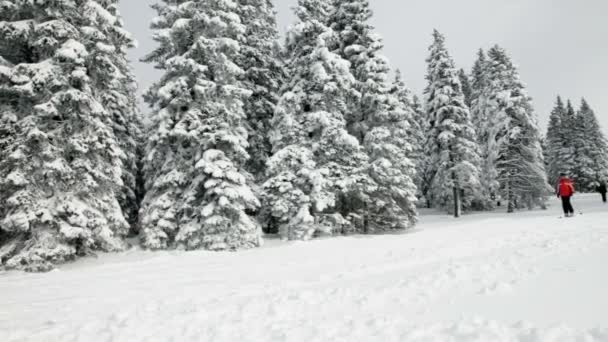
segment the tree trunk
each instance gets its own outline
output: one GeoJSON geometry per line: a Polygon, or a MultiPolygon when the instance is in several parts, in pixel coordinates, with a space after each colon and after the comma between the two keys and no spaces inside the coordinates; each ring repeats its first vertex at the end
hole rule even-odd
{"type": "Polygon", "coordinates": [[[514,213],[515,209],[515,200],[512,188],[510,178],[507,183],[507,212],[510,213],[514,213]]]}
{"type": "Polygon", "coordinates": [[[453,188],[454,209],[454,214],[455,218],[459,218],[461,215],[461,194],[460,190],[456,187],[453,188]]]}

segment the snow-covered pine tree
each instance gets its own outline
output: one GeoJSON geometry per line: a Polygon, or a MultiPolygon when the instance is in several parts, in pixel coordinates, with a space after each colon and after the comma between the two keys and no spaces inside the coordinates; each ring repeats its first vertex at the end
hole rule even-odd
{"type": "Polygon", "coordinates": [[[485,74],[486,70],[487,57],[486,53],[483,49],[479,49],[477,53],[477,58],[474,63],[471,74],[471,78],[470,82],[473,98],[476,94],[478,95],[484,89],[485,85],[486,78],[485,74]]]}
{"type": "Polygon", "coordinates": [[[577,119],[576,111],[570,99],[567,99],[566,106],[560,129],[563,143],[558,158],[561,162],[562,169],[561,172],[566,174],[574,180],[578,187],[578,180],[580,172],[580,169],[577,164],[577,150],[584,145],[584,138],[582,130],[582,124],[577,119]]]}
{"type": "Polygon", "coordinates": [[[246,29],[244,40],[241,45],[241,59],[240,64],[245,72],[243,84],[252,94],[245,103],[245,110],[248,120],[249,150],[250,157],[246,168],[255,178],[259,183],[264,177],[266,163],[271,153],[271,146],[269,140],[270,123],[278,100],[280,88],[284,79],[284,72],[278,44],[278,33],[276,21],[276,15],[272,1],[268,0],[239,0],[239,12],[246,29]]]}
{"type": "Polygon", "coordinates": [[[488,81],[479,101],[485,104],[484,112],[485,123],[481,125],[483,131],[482,136],[488,139],[484,141],[487,160],[486,167],[483,172],[488,175],[495,176],[502,198],[506,201],[508,213],[520,208],[538,205],[544,207],[549,188],[547,184],[547,179],[540,142],[540,136],[536,118],[531,103],[531,99],[527,94],[524,84],[520,79],[518,71],[503,48],[495,46],[488,53],[487,71],[486,76],[488,81]]]}
{"type": "Polygon", "coordinates": [[[406,86],[403,80],[400,70],[395,71],[395,78],[391,89],[390,94],[399,100],[404,109],[410,109],[407,116],[408,126],[407,132],[409,145],[411,146],[411,150],[408,154],[408,158],[415,165],[414,182],[417,188],[417,197],[420,198],[423,196],[422,190],[424,181],[422,180],[423,170],[418,168],[424,163],[425,156],[424,149],[426,137],[426,123],[424,111],[421,103],[418,97],[412,94],[406,86]]]}
{"type": "Polygon", "coordinates": [[[560,96],[557,96],[556,104],[550,115],[547,133],[545,140],[545,160],[547,168],[548,179],[550,185],[556,186],[560,173],[572,171],[566,169],[569,162],[564,159],[570,157],[570,141],[569,137],[564,135],[565,131],[564,123],[566,116],[566,108],[560,96]],[[563,152],[568,152],[566,157],[563,152]]]}
{"type": "Polygon", "coordinates": [[[127,50],[136,45],[129,32],[125,31],[118,9],[118,0],[103,0],[86,7],[85,14],[92,23],[84,32],[85,45],[89,51],[93,62],[89,70],[90,77],[94,86],[95,92],[101,103],[111,115],[113,122],[112,127],[115,135],[123,152],[123,170],[122,174],[123,186],[122,191],[118,192],[118,200],[126,218],[135,233],[138,216],[139,204],[142,196],[140,171],[139,167],[140,155],[139,150],[142,138],[142,122],[138,109],[136,96],[137,90],[137,85],[134,74],[127,57],[127,50]]]}
{"type": "Polygon", "coordinates": [[[426,138],[424,124],[425,126],[424,114],[422,106],[418,97],[412,94],[405,84],[400,70],[396,70],[394,79],[389,94],[397,99],[401,104],[404,109],[409,110],[407,117],[409,142],[411,149],[408,154],[409,159],[415,164],[418,164],[418,161],[423,158],[424,152],[424,142],[426,138]]]}
{"type": "Polygon", "coordinates": [[[471,108],[472,102],[472,95],[473,97],[471,83],[467,74],[464,69],[460,69],[458,74],[462,87],[463,94],[465,97],[465,102],[469,108],[471,108]]]}
{"type": "Polygon", "coordinates": [[[143,246],[153,249],[173,248],[223,250],[256,247],[262,243],[260,226],[247,212],[259,207],[259,202],[247,182],[248,174],[242,169],[249,158],[244,103],[250,93],[239,80],[245,72],[236,64],[242,59],[239,53],[240,44],[246,31],[238,14],[238,3],[228,0],[180,1],[168,0],[154,6],[158,14],[152,25],[159,46],[144,59],[164,71],[164,76],[146,93],[146,100],[153,108],[151,133],[148,138],[144,162],[147,191],[141,209],[141,234],[143,246]]]}
{"type": "MultiPolygon", "coordinates": [[[[407,94],[391,93],[392,86],[388,78],[390,71],[387,59],[380,54],[383,44],[370,22],[372,15],[368,0],[347,0],[345,1],[333,1],[334,8],[329,18],[329,25],[335,31],[337,38],[334,51],[350,63],[350,69],[356,80],[355,87],[361,94],[360,102],[356,103],[346,117],[348,131],[362,141],[370,158],[369,174],[378,186],[369,196],[369,200],[362,211],[369,213],[367,221],[370,225],[364,231],[381,231],[390,229],[411,227],[416,221],[415,200],[417,191],[413,179],[415,175],[415,166],[410,158],[414,152],[412,130],[416,130],[415,123],[407,94]]],[[[404,85],[400,85],[402,93],[407,92],[404,85]]]]}
{"type": "Polygon", "coordinates": [[[482,96],[488,85],[487,74],[488,61],[486,52],[482,49],[479,49],[470,77],[471,95],[470,104],[471,120],[476,131],[480,151],[482,172],[480,178],[482,194],[482,199],[480,206],[485,209],[491,209],[498,203],[500,206],[500,200],[498,192],[498,186],[494,160],[495,146],[490,144],[488,135],[493,127],[486,127],[487,122],[488,108],[492,108],[491,104],[487,103],[487,97],[482,96]]]}
{"type": "Polygon", "coordinates": [[[595,113],[586,100],[582,99],[580,107],[576,115],[576,125],[577,129],[575,133],[577,138],[575,143],[576,147],[575,162],[577,171],[577,184],[581,191],[589,191],[593,192],[599,186],[601,181],[605,181],[608,175],[608,144],[602,132],[595,113]]]}
{"type": "Polygon", "coordinates": [[[473,66],[471,74],[470,87],[471,87],[470,102],[469,106],[471,111],[472,121],[478,132],[481,128],[480,124],[484,120],[482,116],[483,104],[479,103],[481,94],[486,86],[486,69],[487,57],[484,50],[480,49],[478,52],[477,58],[473,66]]]}
{"type": "Polygon", "coordinates": [[[461,208],[470,208],[480,196],[479,167],[480,160],[475,131],[471,122],[469,110],[466,105],[459,78],[452,59],[447,50],[444,37],[436,29],[433,34],[434,42],[429,48],[430,54],[427,60],[428,66],[427,77],[428,85],[425,91],[427,117],[429,121],[429,130],[426,149],[430,159],[426,173],[430,174],[431,181],[429,195],[434,206],[446,209],[453,210],[455,215],[459,215],[461,208]]]}
{"type": "Polygon", "coordinates": [[[375,97],[373,93],[365,98],[365,82],[370,79],[372,89],[377,87],[377,81],[373,78],[378,76],[371,74],[373,70],[369,69],[373,62],[383,57],[378,54],[384,45],[378,35],[374,33],[374,29],[369,22],[373,14],[370,8],[368,0],[330,0],[332,7],[331,12],[327,20],[329,26],[335,32],[336,37],[331,48],[344,59],[350,62],[350,69],[356,81],[355,86],[362,95],[360,102],[355,104],[346,118],[349,132],[363,142],[368,131],[369,115],[374,112],[376,108],[366,108],[375,97]]]}
{"type": "Polygon", "coordinates": [[[417,190],[414,182],[416,175],[415,165],[412,161],[413,154],[417,152],[411,143],[415,133],[420,133],[420,127],[411,127],[416,124],[408,101],[404,101],[397,96],[390,93],[390,85],[385,78],[388,74],[388,65],[382,63],[383,59],[379,58],[369,66],[370,76],[375,72],[376,77],[370,77],[362,95],[368,101],[365,107],[372,109],[367,116],[369,130],[365,136],[364,145],[370,160],[369,174],[377,186],[370,196],[367,208],[369,212],[369,226],[366,231],[382,231],[392,229],[404,229],[414,226],[417,220],[416,204],[417,200],[416,196],[417,190]],[[372,88],[373,81],[376,86],[372,88]]]}
{"type": "Polygon", "coordinates": [[[268,180],[265,184],[264,206],[267,211],[267,219],[275,222],[282,236],[288,239],[308,239],[327,229],[332,233],[339,233],[344,228],[349,229],[350,224],[339,206],[339,198],[350,192],[356,191],[355,187],[364,186],[370,182],[360,168],[369,162],[356,138],[348,134],[344,117],[349,111],[348,104],[358,101],[359,94],[353,89],[354,81],[347,62],[329,50],[335,36],[325,23],[331,6],[328,0],[299,0],[295,12],[299,21],[287,32],[287,81],[272,121],[271,141],[274,153],[268,164],[268,180]]]}
{"type": "Polygon", "coordinates": [[[123,248],[123,237],[128,233],[128,226],[117,200],[121,191],[124,153],[113,131],[113,117],[98,99],[94,71],[99,69],[94,51],[90,49],[97,18],[108,15],[99,1],[35,1],[5,1],[0,3],[0,53],[2,57],[0,71],[0,96],[3,130],[0,170],[0,261],[3,267],[40,271],[47,270],[58,264],[95,251],[115,251],[123,248]]]}
{"type": "Polygon", "coordinates": [[[432,203],[428,200],[427,196],[430,189],[431,175],[425,172],[429,166],[430,159],[425,150],[427,145],[427,138],[429,131],[429,122],[426,116],[423,103],[417,95],[413,95],[411,104],[412,112],[416,121],[417,121],[422,133],[422,138],[419,143],[421,152],[420,158],[416,160],[416,167],[417,181],[416,185],[418,190],[419,198],[418,204],[431,209],[432,203]]]}

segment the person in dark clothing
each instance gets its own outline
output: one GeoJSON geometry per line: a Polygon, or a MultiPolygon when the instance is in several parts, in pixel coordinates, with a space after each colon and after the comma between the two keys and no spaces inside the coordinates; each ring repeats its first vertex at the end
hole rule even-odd
{"type": "Polygon", "coordinates": [[[574,209],[571,203],[571,199],[575,192],[573,184],[571,180],[564,174],[561,175],[556,191],[558,198],[561,198],[562,202],[563,210],[566,217],[574,216],[574,209]]]}
{"type": "Polygon", "coordinates": [[[597,191],[601,194],[603,202],[606,203],[607,201],[607,187],[605,182],[601,182],[597,189],[597,191]]]}

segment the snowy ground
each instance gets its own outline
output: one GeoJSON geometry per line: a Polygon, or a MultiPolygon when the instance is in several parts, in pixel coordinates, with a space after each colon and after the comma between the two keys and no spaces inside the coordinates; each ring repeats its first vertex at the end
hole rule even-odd
{"type": "Polygon", "coordinates": [[[268,242],[265,248],[234,254],[129,251],[118,255],[105,255],[71,264],[47,274],[29,274],[14,272],[0,274],[0,341],[396,341],[526,341],[608,341],[608,206],[601,205],[597,196],[578,196],[574,202],[585,214],[571,219],[560,219],[557,201],[549,211],[524,212],[509,216],[503,213],[471,215],[459,220],[437,215],[423,215],[419,230],[404,235],[340,238],[301,243],[268,242]]]}

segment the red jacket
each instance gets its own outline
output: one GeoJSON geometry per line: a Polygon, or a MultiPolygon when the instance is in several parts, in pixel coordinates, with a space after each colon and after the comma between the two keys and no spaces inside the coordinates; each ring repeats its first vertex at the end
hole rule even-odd
{"type": "Polygon", "coordinates": [[[571,180],[567,178],[561,178],[558,185],[557,190],[557,192],[558,196],[563,197],[568,197],[572,196],[575,192],[575,190],[573,184],[571,180]]]}

